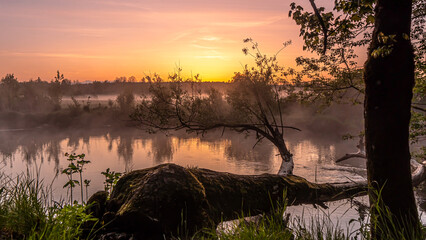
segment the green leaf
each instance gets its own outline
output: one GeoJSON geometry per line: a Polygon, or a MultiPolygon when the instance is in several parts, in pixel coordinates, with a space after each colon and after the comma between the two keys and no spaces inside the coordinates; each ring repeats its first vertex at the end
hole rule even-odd
{"type": "Polygon", "coordinates": [[[403,39],[408,40],[410,40],[410,38],[408,34],[404,33],[403,34],[402,33],[403,39]]]}
{"type": "Polygon", "coordinates": [[[366,20],[368,22],[366,23],[374,24],[375,20],[375,17],[373,15],[369,15],[366,20]]]}
{"type": "Polygon", "coordinates": [[[351,20],[356,21],[360,21],[361,19],[361,18],[358,14],[354,14],[353,16],[352,14],[351,20]]]}

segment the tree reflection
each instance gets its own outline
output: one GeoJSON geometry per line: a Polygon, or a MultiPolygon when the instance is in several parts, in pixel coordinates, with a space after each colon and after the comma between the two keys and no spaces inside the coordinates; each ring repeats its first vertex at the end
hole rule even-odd
{"type": "Polygon", "coordinates": [[[163,134],[156,134],[154,135],[150,135],[152,138],[151,150],[150,152],[156,164],[160,164],[165,162],[169,162],[173,159],[173,155],[175,151],[175,146],[173,146],[172,137],[167,136],[163,134]]]}
{"type": "Polygon", "coordinates": [[[119,159],[123,159],[125,163],[125,172],[129,172],[131,169],[132,162],[133,158],[133,147],[134,141],[135,139],[129,136],[120,136],[118,140],[117,149],[117,153],[119,157],[119,159]]]}
{"type": "Polygon", "coordinates": [[[50,163],[53,160],[55,164],[56,167],[56,169],[59,164],[60,157],[62,157],[63,153],[61,150],[60,141],[58,140],[50,140],[46,145],[45,151],[47,154],[47,159],[50,163]]]}

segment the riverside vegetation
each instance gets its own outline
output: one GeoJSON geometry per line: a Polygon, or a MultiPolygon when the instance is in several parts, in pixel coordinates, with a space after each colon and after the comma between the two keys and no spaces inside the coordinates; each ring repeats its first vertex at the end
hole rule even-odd
{"type": "MultiPolygon", "coordinates": [[[[1,187],[0,192],[0,239],[98,239],[102,237],[106,238],[98,218],[92,216],[88,210],[94,203],[90,204],[66,201],[57,202],[53,200],[51,184],[47,184],[35,174],[28,171],[13,178],[4,175],[0,176],[1,187]]],[[[182,218],[182,228],[173,236],[168,237],[172,239],[313,239],[371,239],[367,217],[360,217],[350,221],[359,223],[359,228],[351,231],[349,226],[341,227],[326,216],[311,216],[309,221],[300,216],[291,216],[286,213],[287,200],[285,191],[283,200],[275,204],[271,212],[261,214],[249,219],[250,213],[241,212],[239,219],[226,223],[221,223],[218,227],[202,229],[194,234],[189,234],[185,227],[185,220],[182,218]]],[[[379,214],[378,216],[385,219],[391,223],[382,229],[385,239],[419,239],[413,233],[401,232],[395,232],[396,223],[392,222],[391,214],[379,201],[373,206],[379,214]]],[[[112,172],[109,169],[102,173],[105,177],[105,190],[111,190],[117,182],[119,174],[112,172]]],[[[77,155],[68,153],[68,159],[79,158],[84,158],[84,154],[77,155]]],[[[71,184],[65,185],[72,191],[71,184]]],[[[425,235],[426,227],[422,227],[425,235]]],[[[380,198],[380,191],[376,197],[380,198]]]]}
{"type": "MultiPolygon", "coordinates": [[[[368,169],[370,184],[375,188],[369,189],[372,214],[371,224],[347,235],[341,235],[339,230],[327,231],[320,227],[321,231],[315,231],[303,224],[292,224],[290,220],[283,223],[282,216],[284,207],[275,210],[277,217],[266,215],[260,218],[257,224],[241,223],[235,232],[229,234],[211,229],[198,233],[194,236],[181,231],[175,238],[238,238],[302,239],[343,239],[347,238],[364,239],[423,239],[418,231],[424,231],[419,224],[409,173],[409,165],[408,126],[410,118],[410,109],[426,112],[420,105],[424,105],[424,92],[420,92],[419,102],[411,104],[414,81],[424,90],[424,40],[423,36],[424,12],[417,13],[419,9],[424,9],[424,1],[345,1],[337,1],[333,12],[325,12],[325,8],[316,8],[314,0],[310,1],[315,13],[305,12],[303,7],[293,4],[290,14],[301,27],[301,34],[306,42],[304,47],[315,52],[321,52],[319,59],[301,59],[297,60],[305,69],[315,86],[319,86],[319,95],[331,93],[330,101],[333,101],[335,89],[355,89],[358,96],[365,93],[366,99],[366,122],[370,127],[365,129],[367,155],[369,155],[369,165],[368,169]],[[363,46],[371,42],[365,72],[356,66],[354,47],[363,46]],[[358,85],[362,72],[365,76],[366,88],[361,90],[358,85]],[[416,27],[417,20],[420,27],[410,31],[411,21],[416,27]],[[390,146],[396,146],[393,152],[383,151],[390,146]],[[323,71],[333,79],[322,79],[323,71]],[[348,86],[342,85],[338,80],[348,81],[348,86]],[[406,223],[393,221],[408,218],[406,223]],[[413,47],[419,57],[414,58],[413,47]],[[385,87],[376,87],[377,83],[381,83],[385,87]],[[398,145],[391,141],[404,141],[398,145]],[[358,41],[363,32],[365,37],[358,41]],[[390,116],[396,121],[388,121],[390,116]],[[403,183],[408,183],[403,187],[398,187],[403,183]],[[389,203],[389,208],[382,203],[389,203]],[[383,165],[383,159],[388,161],[383,165]],[[412,13],[417,14],[412,18],[412,13]]],[[[102,229],[95,230],[96,225],[86,223],[98,221],[86,212],[84,205],[63,202],[59,204],[52,201],[48,190],[43,185],[43,181],[27,175],[14,178],[3,178],[5,183],[1,189],[1,228],[6,238],[40,239],[95,238],[102,229]]],[[[14,111],[16,102],[41,106],[45,98],[33,98],[41,101],[21,101],[32,94],[18,94],[13,75],[7,75],[2,81],[2,103],[10,111],[14,111]]],[[[59,110],[57,88],[66,79],[58,72],[49,91],[49,105],[53,111],[59,110]]],[[[8,112],[2,119],[11,118],[20,119],[20,115],[8,112]]],[[[180,117],[187,116],[191,120],[194,115],[179,111],[185,108],[177,108],[180,117]]],[[[71,111],[68,115],[62,115],[55,120],[62,119],[76,114],[71,111]]],[[[43,118],[32,115],[34,122],[43,122],[43,118]]],[[[310,88],[306,92],[311,94],[316,99],[318,94],[310,88]]],[[[193,127],[185,119],[179,118],[180,123],[193,127]]],[[[185,101],[175,102],[185,107],[191,106],[185,101]]],[[[75,179],[70,178],[70,191],[74,187],[75,179]]],[[[90,104],[86,103],[82,111],[91,110],[90,104]]],[[[78,173],[78,166],[71,168],[70,173],[78,173]]],[[[169,107],[160,101],[159,107],[169,107]]],[[[327,226],[328,222],[320,222],[320,226],[327,226]]],[[[73,106],[81,108],[75,101],[73,106]]],[[[275,127],[286,127],[275,123],[275,127]]],[[[196,104],[203,103],[195,99],[196,104]]],[[[290,159],[291,155],[284,153],[290,159]]],[[[356,96],[354,101],[359,102],[356,96]]],[[[218,98],[210,100],[222,100],[218,98]]]]}
{"type": "MultiPolygon", "coordinates": [[[[113,81],[83,83],[75,82],[73,83],[67,79],[58,71],[54,79],[49,82],[39,79],[26,81],[18,80],[14,74],[7,74],[1,78],[0,85],[0,124],[1,128],[9,129],[26,128],[34,128],[46,126],[62,128],[72,127],[76,128],[83,127],[116,126],[126,126],[129,122],[128,116],[132,111],[135,106],[138,96],[149,94],[149,88],[154,78],[146,77],[141,81],[135,82],[134,78],[120,77],[113,81]],[[110,100],[97,100],[98,95],[105,96],[109,96],[110,100]],[[78,99],[85,95],[85,99],[78,99]]],[[[205,93],[211,88],[223,91],[229,88],[229,84],[221,82],[217,83],[204,82],[199,84],[205,93]]],[[[190,88],[191,83],[186,83],[186,89],[190,88]]]]}

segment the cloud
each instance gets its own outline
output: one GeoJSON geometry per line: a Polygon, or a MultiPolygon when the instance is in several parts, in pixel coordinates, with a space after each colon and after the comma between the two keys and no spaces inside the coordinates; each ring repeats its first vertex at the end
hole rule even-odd
{"type": "Polygon", "coordinates": [[[219,48],[217,47],[209,46],[205,46],[197,44],[192,44],[191,46],[202,49],[215,50],[219,48]]]}
{"type": "Polygon", "coordinates": [[[32,57],[30,56],[37,57],[45,57],[64,58],[77,58],[96,59],[101,59],[110,58],[110,56],[90,55],[81,54],[69,53],[54,53],[34,52],[16,52],[0,51],[0,56],[19,56],[32,57]]]}
{"type": "Polygon", "coordinates": [[[285,18],[281,16],[274,16],[276,17],[272,17],[265,20],[259,21],[237,21],[219,22],[211,23],[211,25],[216,26],[234,27],[239,28],[246,28],[263,26],[267,25],[272,24],[281,20],[285,18]]]}
{"type": "Polygon", "coordinates": [[[207,41],[216,41],[221,40],[221,38],[213,36],[203,36],[205,37],[201,37],[200,40],[207,41]]]}
{"type": "Polygon", "coordinates": [[[180,41],[178,40],[180,40],[194,33],[192,32],[194,31],[186,31],[178,33],[168,42],[180,41]]]}
{"type": "Polygon", "coordinates": [[[122,1],[108,1],[102,0],[104,1],[97,1],[97,3],[112,6],[117,7],[121,7],[128,8],[128,9],[140,11],[140,10],[149,12],[153,11],[153,9],[148,7],[141,6],[141,3],[134,3],[122,1]]]}
{"type": "Polygon", "coordinates": [[[201,59],[226,59],[226,57],[217,55],[208,55],[206,56],[194,56],[194,58],[201,59]]]}
{"type": "Polygon", "coordinates": [[[69,33],[75,35],[85,36],[94,37],[103,37],[107,35],[108,33],[113,32],[113,29],[109,28],[98,28],[78,27],[36,27],[32,30],[39,31],[43,31],[57,33],[55,32],[69,33]]]}

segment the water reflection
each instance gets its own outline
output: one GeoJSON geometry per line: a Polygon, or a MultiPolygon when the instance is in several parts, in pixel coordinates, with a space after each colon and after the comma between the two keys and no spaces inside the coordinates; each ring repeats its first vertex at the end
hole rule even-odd
{"type": "MultiPolygon", "coordinates": [[[[114,171],[127,172],[136,169],[144,168],[168,162],[173,162],[183,166],[196,166],[209,169],[244,174],[276,173],[281,163],[274,146],[266,141],[257,144],[254,136],[238,134],[231,132],[212,132],[204,136],[190,135],[184,132],[175,132],[169,135],[161,134],[148,134],[142,131],[130,128],[120,129],[106,129],[55,131],[47,129],[16,131],[0,131],[0,158],[4,165],[0,168],[3,172],[13,174],[24,172],[29,167],[40,166],[42,176],[48,182],[53,178],[56,172],[66,167],[68,163],[63,153],[85,153],[87,159],[92,161],[85,170],[85,177],[92,180],[92,184],[88,191],[92,193],[103,188],[103,179],[100,172],[108,168],[114,171]]],[[[360,175],[365,175],[365,171],[343,171],[334,165],[334,159],[347,153],[355,151],[356,141],[343,141],[337,136],[324,137],[307,132],[287,132],[286,139],[289,150],[294,154],[295,166],[294,173],[315,182],[337,182],[360,179],[360,175]]],[[[64,176],[59,175],[56,181],[55,190],[57,194],[66,194],[66,190],[62,189],[63,184],[66,180],[64,176]]],[[[425,209],[426,189],[423,184],[417,194],[420,198],[420,208],[425,209]]],[[[365,161],[354,159],[343,164],[354,167],[365,167],[365,161]]]]}
{"type": "MultiPolygon", "coordinates": [[[[0,154],[5,164],[12,168],[14,162],[22,161],[28,164],[38,161],[53,162],[57,169],[65,152],[78,153],[84,153],[95,156],[101,152],[108,152],[108,155],[116,155],[118,160],[124,162],[125,171],[129,171],[135,160],[135,147],[137,152],[146,154],[145,159],[136,159],[136,161],[147,161],[146,157],[154,161],[149,165],[155,165],[167,162],[185,162],[184,157],[193,158],[199,157],[197,162],[201,164],[209,157],[221,161],[225,160],[230,164],[238,167],[236,172],[241,173],[239,169],[248,168],[250,173],[271,172],[276,168],[277,153],[273,145],[267,142],[256,143],[254,136],[237,134],[232,132],[221,133],[217,132],[210,133],[204,136],[190,135],[184,132],[176,132],[170,135],[160,134],[150,134],[134,129],[128,128],[124,129],[93,129],[89,131],[77,130],[72,130],[57,132],[52,132],[44,130],[4,131],[0,133],[0,154]]],[[[336,152],[335,140],[328,141],[312,138],[308,140],[302,135],[289,134],[287,141],[290,151],[296,154],[296,164],[305,166],[311,162],[318,164],[332,163],[336,152]]],[[[340,147],[342,154],[348,151],[348,143],[344,142],[340,147]]]]}
{"type": "MultiPolygon", "coordinates": [[[[173,160],[173,155],[175,151],[175,147],[179,147],[179,146],[174,146],[173,141],[173,137],[170,137],[163,134],[154,134],[156,135],[152,135],[151,142],[151,149],[148,154],[154,158],[155,164],[159,164],[167,162],[171,162],[172,158],[173,160]]],[[[179,140],[178,145],[182,144],[179,140]]]]}

